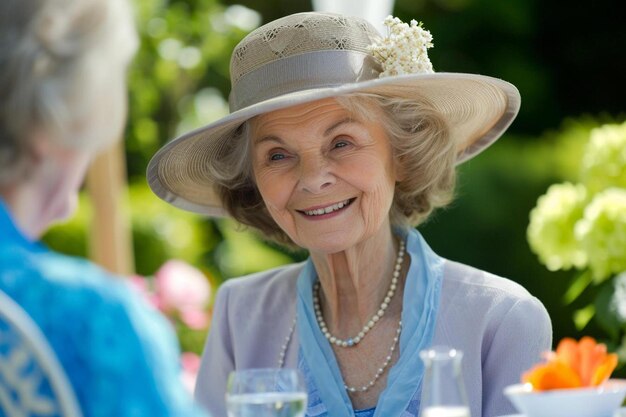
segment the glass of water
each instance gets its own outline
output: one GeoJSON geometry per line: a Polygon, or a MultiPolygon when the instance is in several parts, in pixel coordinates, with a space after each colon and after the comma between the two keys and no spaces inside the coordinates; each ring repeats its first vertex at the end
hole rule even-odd
{"type": "Polygon", "coordinates": [[[471,417],[461,371],[462,352],[445,346],[436,346],[420,352],[420,356],[425,366],[425,371],[423,385],[421,411],[420,417],[471,417]]]}
{"type": "Polygon", "coordinates": [[[226,397],[226,404],[228,417],[304,417],[307,403],[307,393],[303,378],[298,370],[283,368],[268,368],[266,369],[258,369],[238,370],[231,372],[228,379],[226,397]]]}

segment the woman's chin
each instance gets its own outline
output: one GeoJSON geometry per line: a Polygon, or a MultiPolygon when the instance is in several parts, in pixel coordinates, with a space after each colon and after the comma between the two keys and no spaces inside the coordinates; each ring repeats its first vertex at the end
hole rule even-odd
{"type": "Polygon", "coordinates": [[[311,252],[316,253],[326,254],[328,255],[341,252],[349,249],[358,244],[358,242],[350,241],[343,236],[343,237],[328,235],[330,236],[318,236],[314,239],[309,239],[305,242],[301,242],[300,246],[311,252]]]}

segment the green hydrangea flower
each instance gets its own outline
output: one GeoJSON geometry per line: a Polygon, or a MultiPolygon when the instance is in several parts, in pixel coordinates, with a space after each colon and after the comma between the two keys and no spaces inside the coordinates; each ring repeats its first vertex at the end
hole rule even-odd
{"type": "Polygon", "coordinates": [[[610,188],[596,195],[584,211],[584,216],[576,226],[575,233],[587,255],[590,269],[597,283],[612,275],[626,270],[626,189],[616,188],[610,188]]]}
{"type": "Polygon", "coordinates": [[[550,186],[545,194],[538,198],[536,207],[530,212],[530,221],[527,231],[527,238],[532,251],[537,254],[540,260],[550,270],[568,269],[572,267],[581,268],[585,267],[587,263],[586,255],[574,233],[575,225],[582,217],[587,198],[586,188],[582,184],[563,183],[550,186]]]}
{"type": "Polygon", "coordinates": [[[590,135],[590,139],[585,151],[581,168],[581,178],[591,193],[595,193],[607,188],[614,187],[626,188],[626,122],[622,124],[609,124],[593,129],[590,135]]]}

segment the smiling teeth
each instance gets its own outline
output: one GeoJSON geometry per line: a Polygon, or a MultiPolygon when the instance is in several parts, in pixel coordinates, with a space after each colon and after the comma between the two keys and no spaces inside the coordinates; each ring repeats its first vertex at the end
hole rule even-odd
{"type": "Polygon", "coordinates": [[[326,208],[321,208],[313,210],[304,211],[306,215],[313,216],[317,216],[330,213],[338,210],[348,205],[349,201],[350,200],[345,200],[345,201],[325,207],[326,208]]]}

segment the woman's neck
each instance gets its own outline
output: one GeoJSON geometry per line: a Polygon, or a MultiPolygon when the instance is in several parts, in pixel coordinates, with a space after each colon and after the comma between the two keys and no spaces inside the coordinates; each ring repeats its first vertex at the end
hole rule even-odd
{"type": "Polygon", "coordinates": [[[346,250],[331,254],[318,254],[312,253],[311,257],[319,277],[321,287],[320,302],[325,320],[330,329],[338,336],[351,336],[362,328],[378,310],[389,289],[398,252],[398,243],[391,232],[391,228],[386,227],[378,234],[346,250]]]}
{"type": "Polygon", "coordinates": [[[37,209],[39,206],[38,196],[30,192],[29,188],[17,186],[3,188],[0,192],[4,201],[17,229],[30,240],[37,240],[41,234],[43,227],[39,225],[40,214],[37,209]]]}

